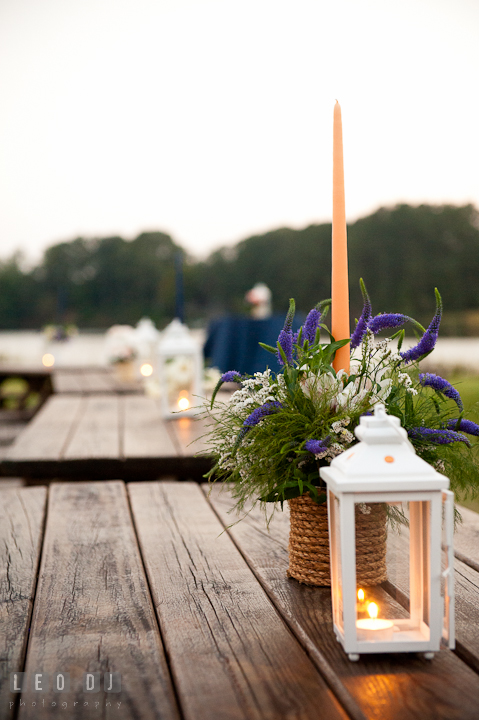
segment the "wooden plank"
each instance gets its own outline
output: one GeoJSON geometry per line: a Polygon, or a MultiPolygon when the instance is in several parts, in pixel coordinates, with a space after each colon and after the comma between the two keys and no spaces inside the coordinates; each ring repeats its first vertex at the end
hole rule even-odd
{"type": "Polygon", "coordinates": [[[184,417],[176,419],[167,420],[168,428],[172,436],[173,441],[178,449],[179,456],[190,457],[207,450],[207,445],[203,438],[208,429],[205,420],[201,418],[189,417],[184,417]]]}
{"type": "Polygon", "coordinates": [[[94,395],[83,398],[85,409],[73,435],[70,440],[63,454],[64,459],[69,460],[74,459],[119,458],[121,454],[121,442],[120,444],[122,398],[114,395],[94,395]]]}
{"type": "MultiPolygon", "coordinates": [[[[466,564],[456,558],[454,563],[455,571],[455,615],[456,637],[456,654],[469,664],[479,674],[479,573],[466,564]]],[[[402,528],[401,533],[390,533],[388,539],[388,547],[401,554],[405,552],[408,542],[408,528],[402,528]]],[[[397,588],[407,596],[409,579],[402,576],[397,576],[391,580],[397,588]]],[[[453,541],[456,543],[456,536],[453,541]]]]}
{"type": "Polygon", "coordinates": [[[115,393],[117,390],[116,385],[111,374],[103,372],[89,371],[83,373],[82,378],[83,388],[83,392],[87,393],[101,393],[110,392],[115,393]]]}
{"type": "Polygon", "coordinates": [[[82,373],[80,371],[74,372],[70,371],[66,372],[62,372],[61,370],[54,370],[52,373],[52,381],[54,393],[82,393],[83,391],[82,373]]]}
{"type": "Polygon", "coordinates": [[[160,414],[157,402],[153,398],[137,395],[124,397],[124,419],[123,456],[127,458],[170,457],[175,459],[178,455],[178,451],[172,440],[164,421],[160,414]]]}
{"type": "Polygon", "coordinates": [[[19,435],[14,443],[9,449],[5,457],[6,460],[36,461],[41,460],[58,460],[62,453],[64,447],[72,434],[84,408],[82,397],[52,396],[47,401],[40,411],[19,435]]]}
{"type": "MultiPolygon", "coordinates": [[[[479,677],[451,651],[442,650],[431,662],[413,654],[382,655],[362,657],[358,663],[351,663],[335,638],[332,627],[330,589],[307,587],[287,578],[289,521],[287,512],[278,512],[267,531],[262,513],[257,508],[241,521],[229,529],[229,533],[293,632],[304,644],[313,659],[328,679],[340,678],[342,684],[361,708],[366,717],[376,720],[428,720],[478,720],[479,677]]],[[[231,525],[236,519],[235,515],[227,514],[233,503],[227,491],[220,493],[220,487],[213,487],[210,501],[224,524],[231,525]]]]}
{"type": "Polygon", "coordinates": [[[458,526],[454,535],[454,548],[462,558],[467,558],[472,561],[479,566],[479,513],[473,511],[464,507],[459,507],[463,522],[458,526]]]}
{"type": "Polygon", "coordinates": [[[96,715],[94,701],[100,702],[100,717],[125,717],[138,719],[177,720],[178,715],[168,670],[129,511],[125,488],[121,482],[55,484],[51,487],[45,538],[25,671],[29,673],[41,671],[51,674],[62,671],[70,673],[70,691],[60,695],[49,691],[40,694],[46,705],[31,706],[40,696],[29,688],[22,696],[19,719],[50,720],[55,711],[50,703],[67,703],[65,716],[80,718],[96,715]],[[97,694],[88,695],[82,691],[83,674],[88,672],[104,672],[121,672],[121,693],[108,695],[103,689],[97,694]],[[112,708],[105,706],[110,700],[112,708]]]}
{"type": "Polygon", "coordinates": [[[221,534],[221,526],[205,499],[198,485],[191,483],[163,483],[130,484],[128,488],[141,549],[184,717],[188,720],[262,719],[303,718],[318,719],[318,712],[328,720],[347,717],[304,652],[288,631],[226,533],[221,534]]]}
{"type": "Polygon", "coordinates": [[[10,703],[15,702],[15,695],[10,692],[9,673],[23,671],[24,658],[30,620],[43,535],[43,528],[47,491],[45,487],[4,489],[0,490],[0,717],[5,718],[13,718],[14,708],[10,708],[10,703]]]}

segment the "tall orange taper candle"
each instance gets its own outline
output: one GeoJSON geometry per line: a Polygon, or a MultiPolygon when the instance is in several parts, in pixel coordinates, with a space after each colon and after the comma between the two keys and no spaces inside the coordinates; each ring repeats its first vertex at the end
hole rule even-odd
{"type": "MultiPolygon", "coordinates": [[[[337,100],[334,109],[333,152],[333,202],[332,225],[332,278],[331,331],[336,341],[350,337],[349,316],[349,296],[348,273],[347,244],[344,183],[342,131],[341,109],[337,100]]],[[[350,364],[350,349],[349,344],[337,350],[333,366],[337,373],[342,368],[349,374],[350,364]]]]}

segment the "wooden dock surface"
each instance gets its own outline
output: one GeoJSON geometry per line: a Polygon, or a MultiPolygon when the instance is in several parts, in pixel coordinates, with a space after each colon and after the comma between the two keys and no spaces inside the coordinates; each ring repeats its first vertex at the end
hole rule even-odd
{"type": "MultiPolygon", "coordinates": [[[[459,648],[468,644],[469,656],[443,648],[431,662],[416,654],[375,654],[351,663],[336,640],[332,629],[330,589],[306,587],[287,577],[288,512],[278,513],[267,532],[263,517],[255,510],[234,526],[229,493],[186,482],[138,482],[105,481],[55,483],[46,488],[14,488],[0,491],[0,719],[47,720],[60,714],[79,720],[96,717],[148,720],[318,720],[477,720],[479,705],[479,644],[474,638],[475,617],[464,617],[457,630],[459,648]],[[68,674],[69,686],[62,694],[51,689],[56,673],[68,674]],[[101,680],[98,692],[89,694],[82,685],[87,672],[101,680]],[[21,684],[24,671],[27,682],[22,693],[10,692],[10,673],[16,673],[21,684]],[[30,680],[35,673],[48,673],[47,686],[35,691],[30,680]],[[121,682],[112,693],[112,674],[119,673],[121,682]]],[[[479,606],[479,572],[459,561],[456,567],[456,593],[477,610],[479,606]],[[469,589],[457,579],[468,567],[469,589]]]]}

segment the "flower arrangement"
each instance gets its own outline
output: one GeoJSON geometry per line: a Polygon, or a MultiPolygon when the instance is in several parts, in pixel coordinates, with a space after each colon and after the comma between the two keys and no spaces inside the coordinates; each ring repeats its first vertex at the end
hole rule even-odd
{"type": "Polygon", "coordinates": [[[310,311],[298,334],[291,331],[296,306],[292,300],[276,347],[261,345],[278,358],[282,370],[275,374],[269,369],[252,377],[229,371],[222,375],[205,412],[210,418],[208,441],[216,463],[207,477],[213,481],[220,479],[232,483],[232,492],[240,511],[247,501],[266,503],[280,503],[307,494],[320,505],[326,501],[325,487],[317,470],[356,442],[354,430],[363,414],[371,414],[375,403],[384,402],[387,412],[399,418],[419,456],[450,478],[452,490],[479,491],[479,476],[473,447],[468,436],[479,436],[479,425],[464,416],[464,408],[458,390],[445,379],[433,374],[420,372],[419,364],[435,348],[442,314],[442,299],[436,289],[436,311],[427,329],[412,318],[402,314],[381,314],[373,316],[370,298],[361,279],[364,308],[350,339],[337,341],[331,335],[325,323],[331,301],[323,301],[310,311]],[[335,372],[332,365],[337,349],[348,343],[351,349],[351,370],[335,372]],[[228,402],[216,402],[216,395],[223,382],[233,381],[240,385],[228,402]],[[410,349],[402,350],[406,323],[411,323],[419,341],[410,349]],[[395,331],[389,337],[377,340],[376,336],[383,330],[395,331]],[[330,337],[328,342],[321,342],[322,331],[330,337]]]}
{"type": "Polygon", "coordinates": [[[43,329],[43,333],[49,342],[53,341],[58,342],[67,342],[70,338],[78,335],[78,329],[75,324],[59,325],[55,325],[51,324],[44,327],[43,329]]]}

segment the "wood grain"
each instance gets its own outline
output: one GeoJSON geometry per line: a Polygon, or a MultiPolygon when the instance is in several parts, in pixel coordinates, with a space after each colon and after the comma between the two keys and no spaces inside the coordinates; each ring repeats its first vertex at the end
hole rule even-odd
{"type": "Polygon", "coordinates": [[[477,565],[479,565],[479,514],[467,508],[459,507],[463,522],[456,529],[454,536],[454,548],[460,556],[470,559],[477,565]]]}
{"type": "Polygon", "coordinates": [[[80,397],[52,396],[33,419],[19,435],[7,453],[4,459],[13,461],[18,460],[26,461],[49,460],[57,460],[61,455],[63,450],[81,417],[84,407],[84,400],[80,397]]]}
{"type": "Polygon", "coordinates": [[[47,493],[46,488],[16,488],[0,490],[0,718],[13,718],[14,708],[10,709],[10,703],[15,701],[15,695],[10,693],[9,676],[11,672],[22,672],[40,555],[47,493]]]}
{"type": "MultiPolygon", "coordinates": [[[[455,573],[455,614],[456,636],[456,654],[468,663],[479,674],[479,573],[466,564],[456,558],[454,563],[455,573]]],[[[390,533],[388,544],[399,553],[404,553],[408,543],[408,528],[403,528],[400,534],[390,533]]],[[[397,576],[391,580],[400,591],[408,595],[408,578],[397,576]]],[[[456,535],[453,541],[456,545],[456,535]]]]}
{"type": "Polygon", "coordinates": [[[115,395],[94,395],[83,397],[84,411],[76,427],[75,431],[62,455],[64,459],[119,458],[121,454],[120,432],[121,432],[122,417],[120,412],[122,408],[122,398],[115,395]]]}
{"type": "Polygon", "coordinates": [[[221,526],[204,497],[199,486],[192,483],[139,483],[128,486],[141,549],[184,717],[188,720],[274,719],[291,718],[346,718],[344,713],[305,653],[288,631],[244,561],[221,526]]]}
{"type": "MultiPolygon", "coordinates": [[[[279,512],[272,522],[268,534],[263,517],[259,510],[253,510],[247,517],[229,529],[229,533],[293,632],[302,642],[312,658],[335,688],[335,677],[367,717],[376,720],[427,720],[478,720],[479,677],[451,651],[443,650],[430,662],[412,654],[377,655],[363,656],[358,663],[351,663],[335,638],[332,627],[330,589],[303,586],[285,576],[288,560],[288,514],[279,512]]],[[[224,524],[229,526],[236,518],[228,513],[233,504],[228,492],[220,493],[220,487],[213,487],[210,501],[224,524]]]]}
{"type": "Polygon", "coordinates": [[[176,705],[154,612],[132,524],[124,485],[120,482],[55,484],[51,486],[45,538],[25,671],[29,673],[62,671],[71,673],[71,691],[64,694],[42,693],[46,707],[32,707],[31,703],[39,698],[39,694],[30,690],[21,695],[25,705],[20,708],[19,719],[51,720],[53,702],[67,702],[66,718],[99,717],[178,720],[176,705]],[[123,688],[119,694],[108,696],[102,689],[99,694],[85,696],[81,686],[83,673],[88,672],[121,672],[123,688]],[[100,701],[101,712],[85,711],[84,701],[100,701]],[[118,711],[117,702],[121,702],[122,714],[118,711]],[[112,700],[112,707],[105,707],[108,700],[112,700]]]}
{"type": "Polygon", "coordinates": [[[153,398],[137,395],[124,397],[124,419],[123,456],[126,458],[177,457],[178,452],[167,428],[167,423],[161,417],[157,403],[153,398]]]}
{"type": "Polygon", "coordinates": [[[192,417],[185,417],[181,418],[168,420],[168,428],[172,434],[174,442],[178,450],[179,456],[192,456],[207,450],[207,445],[202,437],[207,431],[206,423],[203,419],[199,419],[192,417]]]}
{"type": "Polygon", "coordinates": [[[63,372],[60,370],[56,370],[52,372],[52,382],[54,393],[82,393],[83,389],[82,376],[80,372],[63,372]]]}

